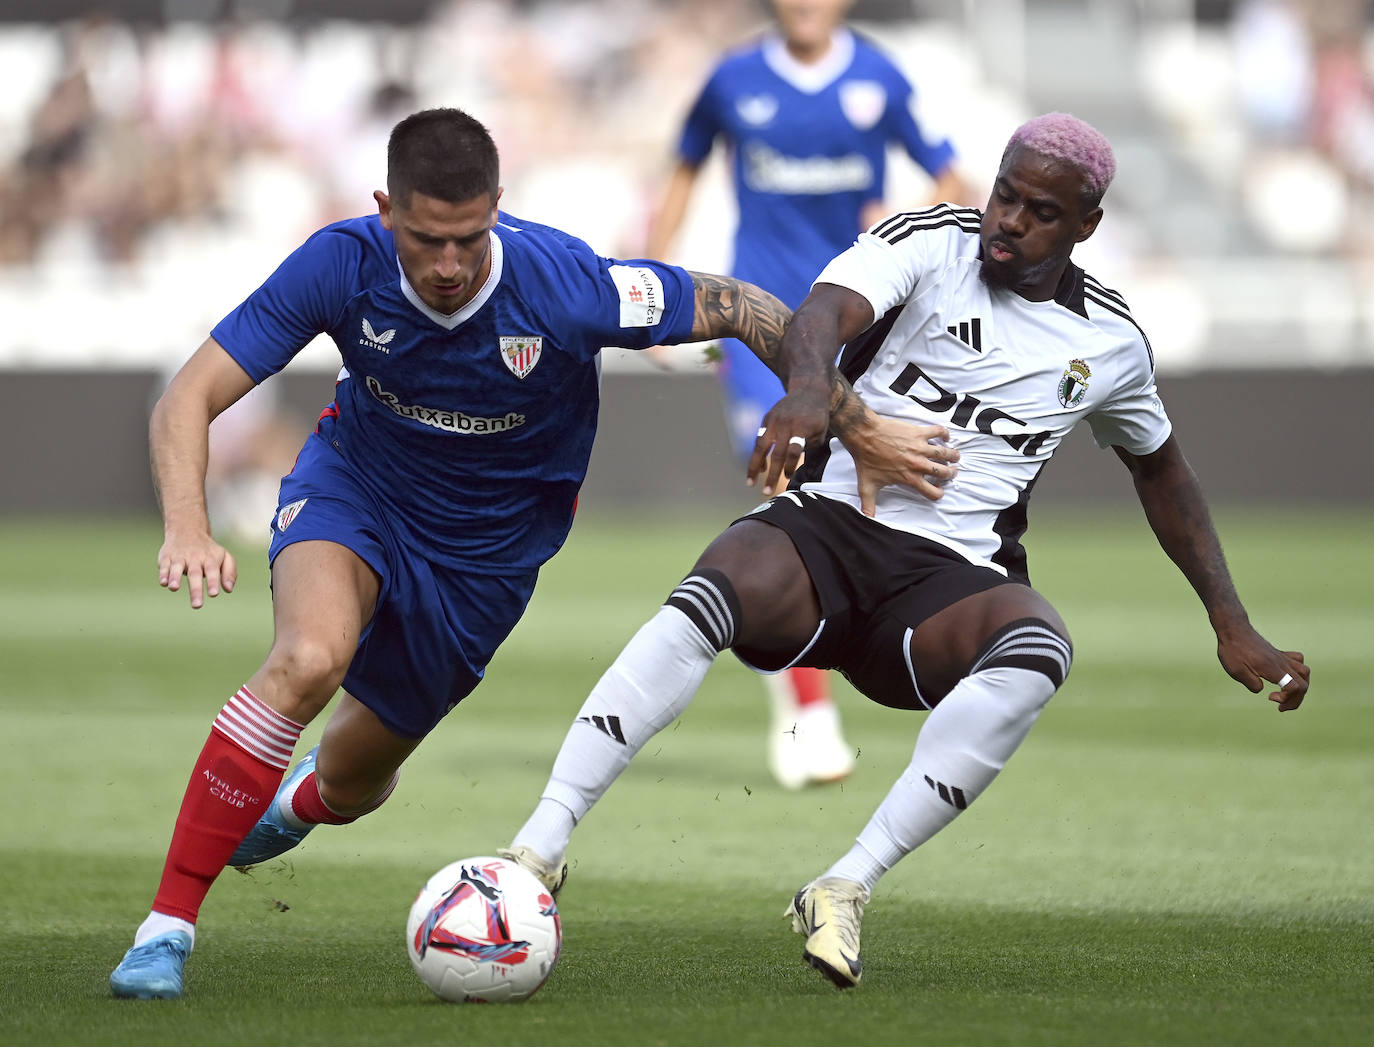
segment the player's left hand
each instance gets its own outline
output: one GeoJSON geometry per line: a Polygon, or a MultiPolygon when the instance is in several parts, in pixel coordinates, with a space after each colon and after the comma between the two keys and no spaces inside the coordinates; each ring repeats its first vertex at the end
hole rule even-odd
{"type": "Polygon", "coordinates": [[[1293,711],[1302,704],[1309,687],[1310,671],[1301,652],[1277,650],[1250,627],[1236,633],[1218,633],[1218,658],[1229,675],[1255,694],[1263,691],[1267,680],[1279,686],[1269,694],[1269,700],[1277,704],[1280,711],[1293,711]]]}
{"type": "Polygon", "coordinates": [[[877,493],[883,486],[906,485],[934,502],[943,496],[943,489],[957,474],[960,454],[950,443],[950,433],[944,426],[916,424],[873,415],[865,423],[850,430],[842,439],[855,461],[862,513],[870,517],[875,515],[877,493]]]}
{"type": "Polygon", "coordinates": [[[803,387],[788,392],[765,414],[757,435],[756,444],[747,466],[747,483],[752,486],[763,477],[763,495],[769,496],[785,487],[790,476],[800,466],[807,445],[825,434],[829,425],[829,389],[803,387]]]}

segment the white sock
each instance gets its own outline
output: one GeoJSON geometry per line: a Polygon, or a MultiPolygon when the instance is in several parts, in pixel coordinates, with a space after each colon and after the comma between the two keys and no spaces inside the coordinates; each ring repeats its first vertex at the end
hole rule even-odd
{"type": "Polygon", "coordinates": [[[182,931],[190,935],[194,948],[196,930],[195,925],[183,919],[152,911],[137,930],[134,941],[135,946],[141,945],[149,939],[174,931],[182,931]]]}
{"type": "Polygon", "coordinates": [[[823,876],[828,877],[835,877],[859,883],[870,893],[880,877],[890,868],[868,851],[861,842],[856,842],[849,852],[832,866],[823,876]]]}
{"type": "Polygon", "coordinates": [[[528,846],[549,861],[561,861],[574,826],[605,792],[645,743],[684,712],[718,653],[688,616],[674,606],[664,606],[631,640],[596,685],[564,740],[537,809],[512,842],[517,846],[528,846]]]}
{"type": "Polygon", "coordinates": [[[1046,674],[1035,670],[1000,665],[968,675],[930,712],[919,734],[911,762],[858,837],[857,845],[825,874],[858,881],[870,890],[882,874],[952,821],[987,788],[1022,741],[1057,687],[1046,674]]]}
{"type": "Polygon", "coordinates": [[[546,860],[556,863],[563,855],[577,820],[570,809],[555,799],[541,798],[532,814],[513,839],[512,846],[528,846],[546,860]]]}

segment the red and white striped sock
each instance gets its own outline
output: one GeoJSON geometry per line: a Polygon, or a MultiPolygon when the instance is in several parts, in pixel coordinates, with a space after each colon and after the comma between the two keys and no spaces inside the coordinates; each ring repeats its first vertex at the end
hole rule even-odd
{"type": "Polygon", "coordinates": [[[315,773],[310,773],[300,780],[290,797],[289,808],[292,818],[303,826],[315,824],[348,824],[380,807],[390,796],[398,783],[400,771],[397,771],[377,798],[360,811],[347,815],[336,812],[324,801],[319,791],[315,773]]]}
{"type": "Polygon", "coordinates": [[[220,711],[197,761],[183,799],[152,911],[194,922],[211,885],[237,847],[266,810],[285,771],[303,727],[270,708],[244,687],[220,711]]]}

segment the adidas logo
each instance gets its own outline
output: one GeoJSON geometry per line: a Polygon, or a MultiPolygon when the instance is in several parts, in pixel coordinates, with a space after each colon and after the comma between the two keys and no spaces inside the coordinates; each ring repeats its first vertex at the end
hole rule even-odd
{"type": "Polygon", "coordinates": [[[389,354],[388,344],[392,341],[396,333],[396,329],[389,329],[378,333],[367,318],[361,320],[362,336],[358,343],[384,353],[389,354]]]}
{"type": "Polygon", "coordinates": [[[923,778],[929,787],[938,794],[942,800],[960,810],[966,809],[969,801],[962,790],[956,787],[951,787],[936,781],[927,775],[923,778]]]}
{"type": "Polygon", "coordinates": [[[581,716],[577,718],[578,722],[586,723],[601,731],[622,745],[626,744],[626,739],[621,728],[621,719],[617,716],[606,716],[594,715],[592,716],[581,716]]]}
{"type": "Polygon", "coordinates": [[[976,317],[969,320],[952,324],[947,327],[948,332],[978,352],[982,353],[981,330],[981,319],[976,317]]]}

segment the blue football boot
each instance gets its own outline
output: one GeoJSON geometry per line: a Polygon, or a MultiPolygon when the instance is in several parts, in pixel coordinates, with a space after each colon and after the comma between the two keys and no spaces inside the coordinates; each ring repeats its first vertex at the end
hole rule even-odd
{"type": "Polygon", "coordinates": [[[314,770],[318,746],[309,751],[282,783],[266,811],[233,853],[227,865],[242,869],[267,861],[297,846],[315,826],[309,825],[299,828],[287,821],[282,812],[282,806],[297,782],[314,770]]]}
{"type": "Polygon", "coordinates": [[[116,997],[144,999],[177,999],[182,995],[183,969],[192,947],[192,937],[184,931],[171,931],[152,938],[128,950],[121,962],[110,976],[111,990],[116,997]]]}

